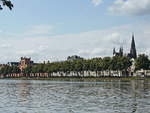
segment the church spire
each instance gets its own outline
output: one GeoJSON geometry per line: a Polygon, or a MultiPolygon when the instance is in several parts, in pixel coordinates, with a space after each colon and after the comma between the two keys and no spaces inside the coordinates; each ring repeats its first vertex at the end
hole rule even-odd
{"type": "Polygon", "coordinates": [[[123,47],[120,47],[119,52],[120,56],[123,56],[123,47]]]}
{"type": "Polygon", "coordinates": [[[134,39],[134,35],[133,33],[132,38],[131,46],[130,53],[131,57],[135,59],[137,58],[136,48],[134,39]]]}
{"type": "Polygon", "coordinates": [[[115,47],[113,50],[113,55],[117,54],[116,53],[115,47]]]}

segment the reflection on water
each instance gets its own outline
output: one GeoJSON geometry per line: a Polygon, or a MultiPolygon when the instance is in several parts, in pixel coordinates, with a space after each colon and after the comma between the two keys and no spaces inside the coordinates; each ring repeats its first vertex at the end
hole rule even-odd
{"type": "Polygon", "coordinates": [[[0,113],[150,113],[150,82],[142,80],[136,81],[125,81],[103,82],[70,82],[42,81],[8,80],[0,80],[0,113]]]}

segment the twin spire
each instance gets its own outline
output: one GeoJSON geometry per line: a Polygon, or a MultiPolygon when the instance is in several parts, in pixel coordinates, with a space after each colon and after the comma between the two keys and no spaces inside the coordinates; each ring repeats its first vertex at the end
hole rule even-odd
{"type": "MultiPolygon", "coordinates": [[[[133,33],[132,38],[131,46],[130,53],[126,55],[129,57],[130,58],[136,59],[137,57],[136,47],[135,44],[134,35],[133,33]]],[[[113,56],[123,56],[123,48],[122,46],[119,50],[119,52],[116,52],[115,47],[113,50],[113,56]]]]}

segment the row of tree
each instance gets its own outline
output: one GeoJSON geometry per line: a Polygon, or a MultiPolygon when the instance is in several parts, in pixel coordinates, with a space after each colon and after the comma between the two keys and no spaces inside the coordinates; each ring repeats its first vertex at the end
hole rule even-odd
{"type": "Polygon", "coordinates": [[[22,71],[16,66],[12,66],[6,65],[2,67],[1,66],[0,73],[1,74],[5,74],[16,73],[20,73],[22,71]]]}
{"type": "Polygon", "coordinates": [[[56,62],[44,64],[39,64],[31,66],[29,66],[25,69],[22,71],[25,73],[43,73],[48,72],[46,73],[61,72],[67,73],[70,72],[75,72],[90,71],[95,71],[95,72],[107,70],[116,70],[125,71],[127,72],[128,67],[132,66],[131,65],[131,62],[129,58],[125,57],[107,57],[103,58],[95,58],[86,60],[84,59],[71,60],[71,61],[56,62]]]}
{"type": "MultiPolygon", "coordinates": [[[[99,58],[85,59],[69,60],[61,62],[43,63],[34,65],[30,65],[22,71],[24,73],[45,73],[62,72],[66,72],[64,73],[70,72],[74,72],[91,71],[96,71],[94,72],[109,70],[121,71],[128,72],[129,67],[132,65],[132,61],[128,57],[124,56],[123,57],[117,56],[113,57],[109,57],[99,58]]],[[[136,69],[149,69],[150,67],[150,61],[146,55],[142,54],[143,55],[139,55],[135,62],[136,69]]],[[[0,70],[1,75],[2,74],[15,73],[19,73],[21,72],[20,69],[16,66],[11,66],[5,65],[7,66],[3,66],[0,70]]]]}
{"type": "MultiPolygon", "coordinates": [[[[43,63],[34,65],[30,65],[25,69],[22,72],[24,73],[43,73],[48,72],[46,73],[59,72],[69,72],[73,71],[73,72],[90,71],[96,71],[113,70],[122,70],[127,71],[128,67],[131,66],[131,62],[129,58],[127,57],[103,57],[105,58],[100,58],[86,59],[69,60],[61,62],[59,62],[45,63],[47,64],[43,63]]],[[[21,72],[19,69],[18,67],[14,66],[5,66],[1,68],[0,73],[5,73],[3,74],[12,73],[16,73],[21,72]]]]}

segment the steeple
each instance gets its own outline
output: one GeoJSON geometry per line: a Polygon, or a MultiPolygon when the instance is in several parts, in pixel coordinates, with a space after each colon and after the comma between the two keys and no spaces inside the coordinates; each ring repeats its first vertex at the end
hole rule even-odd
{"type": "Polygon", "coordinates": [[[115,47],[113,50],[113,55],[117,54],[116,53],[115,47]]]}
{"type": "Polygon", "coordinates": [[[130,51],[131,58],[132,58],[136,59],[137,57],[136,48],[134,38],[134,33],[132,36],[131,48],[130,51]]]}
{"type": "Polygon", "coordinates": [[[122,55],[123,57],[123,47],[120,47],[119,53],[121,57],[122,55]]]}

